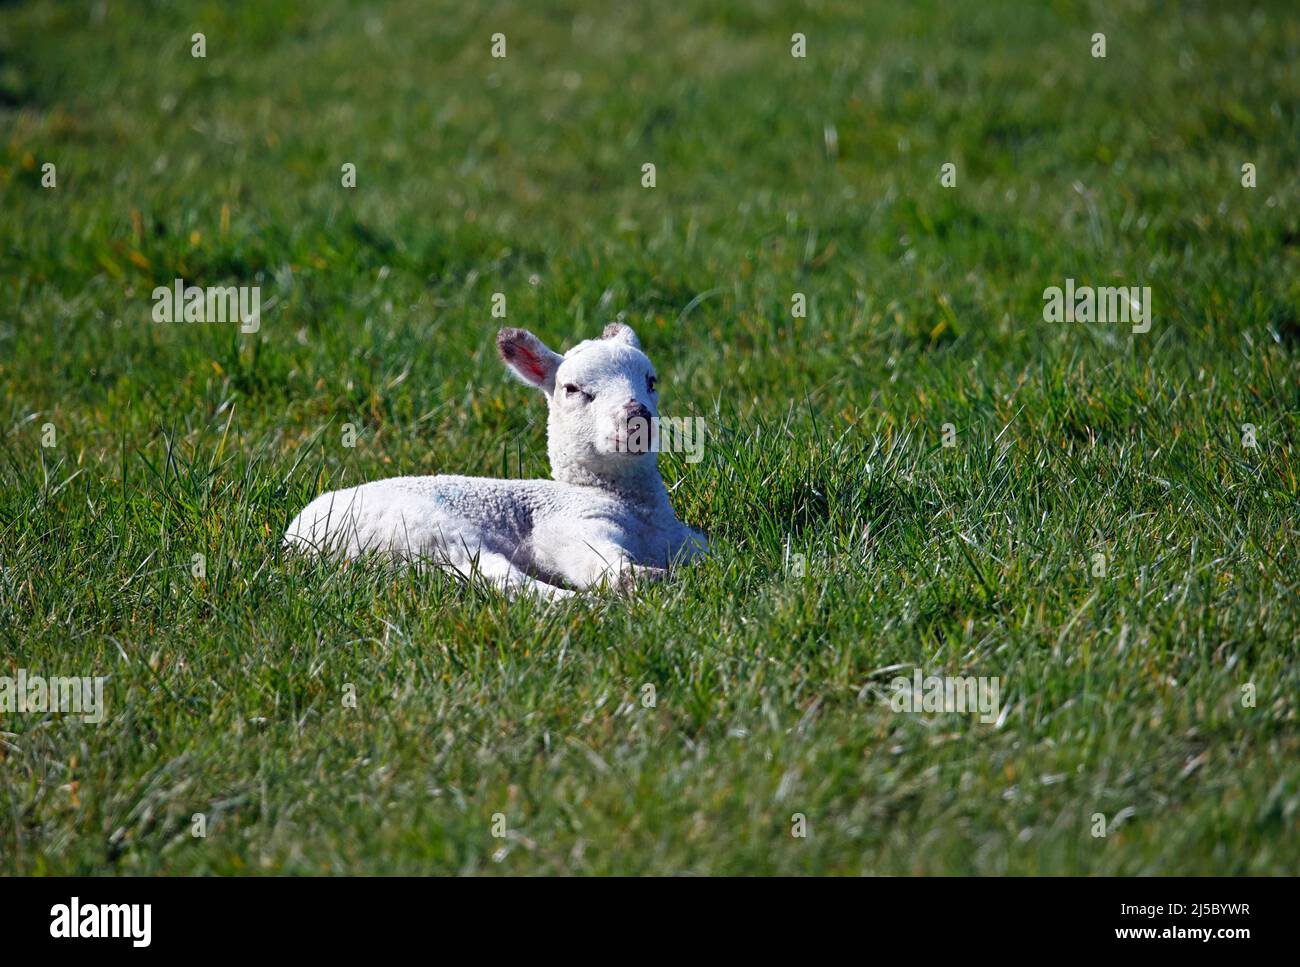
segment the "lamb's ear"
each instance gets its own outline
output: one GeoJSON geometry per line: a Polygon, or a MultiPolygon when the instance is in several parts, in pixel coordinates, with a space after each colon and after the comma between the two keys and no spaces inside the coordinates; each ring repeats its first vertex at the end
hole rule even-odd
{"type": "Polygon", "coordinates": [[[620,323],[609,323],[602,332],[602,339],[611,339],[623,341],[635,348],[640,349],[641,347],[639,340],[634,331],[627,325],[620,323]]]}
{"type": "Polygon", "coordinates": [[[540,388],[548,395],[553,392],[555,375],[563,357],[553,352],[536,336],[527,330],[516,328],[506,328],[499,331],[497,341],[500,356],[511,373],[526,384],[540,388]]]}

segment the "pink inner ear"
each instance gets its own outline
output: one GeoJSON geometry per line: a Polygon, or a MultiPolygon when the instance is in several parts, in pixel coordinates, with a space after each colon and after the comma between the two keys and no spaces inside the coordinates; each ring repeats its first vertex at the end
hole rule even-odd
{"type": "Polygon", "coordinates": [[[537,382],[543,381],[546,375],[542,362],[539,357],[523,347],[516,347],[515,363],[537,382]]]}
{"type": "Polygon", "coordinates": [[[521,375],[531,379],[534,383],[541,384],[545,379],[546,373],[543,361],[523,340],[515,339],[501,341],[499,345],[503,356],[521,375]]]}

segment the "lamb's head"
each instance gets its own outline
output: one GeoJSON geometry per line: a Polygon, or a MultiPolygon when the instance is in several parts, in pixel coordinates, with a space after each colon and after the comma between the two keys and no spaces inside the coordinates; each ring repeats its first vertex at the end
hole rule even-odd
{"type": "Polygon", "coordinates": [[[498,336],[498,350],[508,369],[520,380],[543,391],[548,403],[548,450],[554,478],[571,483],[633,490],[658,482],[657,459],[658,394],[656,373],[631,327],[615,323],[606,327],[601,338],[583,341],[561,356],[547,348],[533,333],[520,329],[502,329],[498,336]]]}

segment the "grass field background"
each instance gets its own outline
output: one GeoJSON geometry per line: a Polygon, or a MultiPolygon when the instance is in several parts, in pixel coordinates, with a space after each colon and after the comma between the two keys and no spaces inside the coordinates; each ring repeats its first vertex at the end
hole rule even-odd
{"type": "Polygon", "coordinates": [[[1294,873],[1300,865],[1297,416],[1300,411],[1300,21],[1293,4],[994,3],[382,4],[17,2],[0,7],[0,674],[106,675],[107,722],[0,711],[0,873],[1294,873]],[[544,402],[506,377],[495,356],[491,294],[507,295],[508,319],[562,349],[620,317],[635,327],[662,377],[662,412],[707,419],[705,460],[662,459],[680,517],[711,535],[713,557],[637,598],[598,597],[549,607],[460,586],[442,575],[304,563],[279,553],[290,517],[321,490],[404,473],[546,476],[544,402]],[[891,677],[923,673],[1000,677],[1006,719],[894,713],[886,700],[891,677]],[[261,285],[262,327],[152,323],[150,291],[180,277],[195,285],[261,285]],[[1152,286],[1153,328],[1043,322],[1043,290],[1065,283],[1152,286]],[[793,32],[807,34],[807,58],[791,57],[793,32]],[[495,32],[506,34],[508,57],[489,57],[495,32]],[[43,163],[57,164],[57,188],[41,187],[43,163]]]}

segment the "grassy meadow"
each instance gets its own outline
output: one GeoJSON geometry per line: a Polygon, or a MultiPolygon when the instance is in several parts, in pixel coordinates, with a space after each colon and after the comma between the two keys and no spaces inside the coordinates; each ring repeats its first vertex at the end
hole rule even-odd
{"type": "Polygon", "coordinates": [[[1300,18],[1293,3],[1005,2],[395,3],[19,2],[0,4],[0,675],[103,676],[106,719],[0,710],[0,874],[1285,874],[1300,870],[1300,484],[1300,18]],[[660,374],[663,415],[705,418],[704,459],[661,458],[679,516],[711,537],[710,559],[634,596],[596,595],[548,606],[373,561],[346,567],[283,555],[278,540],[290,518],[318,492],[403,473],[547,476],[544,401],[506,376],[493,344],[500,325],[527,326],[560,351],[618,318],[634,326],[660,374]],[[1152,327],[1044,321],[1044,290],[1070,280],[1093,286],[1151,286],[1152,327]],[[198,286],[259,286],[261,326],[152,321],[152,291],[179,278],[198,286]],[[998,678],[1002,716],[894,711],[890,680],[914,674],[998,678]]]}

